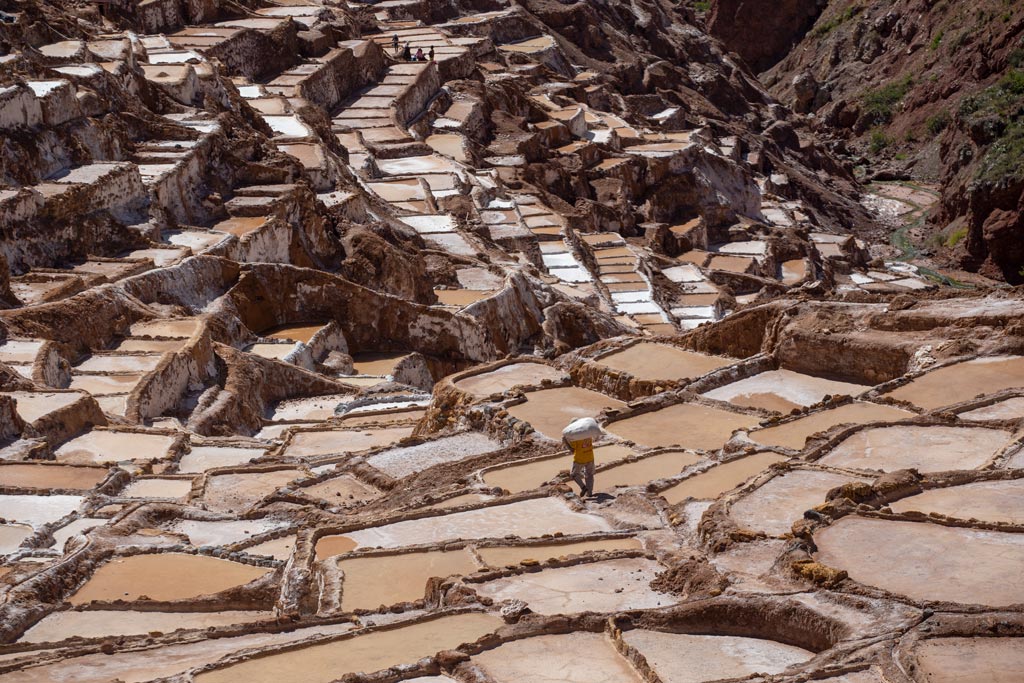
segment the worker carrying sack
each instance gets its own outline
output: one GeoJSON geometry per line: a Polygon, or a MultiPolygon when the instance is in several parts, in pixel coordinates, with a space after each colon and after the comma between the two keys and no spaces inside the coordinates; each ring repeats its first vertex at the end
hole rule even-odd
{"type": "Polygon", "coordinates": [[[569,423],[562,432],[562,437],[571,443],[587,439],[597,440],[603,435],[599,425],[595,419],[590,417],[586,417],[577,419],[569,423]]]}

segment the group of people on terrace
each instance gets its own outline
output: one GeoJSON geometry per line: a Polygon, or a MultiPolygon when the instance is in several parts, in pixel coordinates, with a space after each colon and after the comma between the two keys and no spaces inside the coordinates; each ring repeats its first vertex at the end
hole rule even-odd
{"type": "Polygon", "coordinates": [[[435,55],[434,47],[430,46],[426,54],[421,46],[417,48],[414,55],[411,49],[410,45],[407,41],[401,51],[399,51],[399,38],[397,34],[392,35],[392,42],[393,52],[397,58],[400,53],[402,61],[434,61],[435,55]]]}

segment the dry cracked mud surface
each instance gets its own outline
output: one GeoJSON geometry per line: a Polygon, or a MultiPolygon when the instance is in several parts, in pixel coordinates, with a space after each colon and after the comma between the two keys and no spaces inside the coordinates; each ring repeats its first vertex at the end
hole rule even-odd
{"type": "MultiPolygon", "coordinates": [[[[1024,331],[1021,292],[980,279],[968,290],[905,261],[875,259],[858,180],[682,6],[663,0],[563,4],[549,0],[386,0],[370,4],[304,0],[157,0],[92,4],[0,1],[0,683],[278,683],[753,682],[910,683],[1024,681],[1024,331]],[[560,429],[582,415],[599,420],[595,496],[580,497],[560,429]]],[[[892,215],[915,214],[926,199],[889,188],[892,215]]]]}

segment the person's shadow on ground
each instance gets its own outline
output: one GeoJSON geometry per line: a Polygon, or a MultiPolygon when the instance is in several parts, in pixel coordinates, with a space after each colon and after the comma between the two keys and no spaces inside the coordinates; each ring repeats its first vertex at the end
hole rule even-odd
{"type": "Polygon", "coordinates": [[[592,501],[598,503],[604,503],[609,502],[615,499],[615,497],[609,493],[599,492],[587,498],[587,500],[592,501]]]}

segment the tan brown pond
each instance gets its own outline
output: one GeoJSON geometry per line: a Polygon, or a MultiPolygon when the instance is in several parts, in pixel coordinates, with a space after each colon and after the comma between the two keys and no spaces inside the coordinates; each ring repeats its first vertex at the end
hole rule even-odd
{"type": "Polygon", "coordinates": [[[435,289],[434,292],[438,299],[439,305],[464,307],[486,298],[494,294],[494,291],[460,289],[435,289]]]}
{"type": "Polygon", "coordinates": [[[878,421],[897,421],[915,416],[911,412],[892,406],[863,402],[852,402],[839,407],[814,413],[783,424],[751,431],[748,436],[753,441],[768,446],[775,446],[797,450],[803,450],[807,437],[840,424],[861,424],[878,421]]]}
{"type": "Polygon", "coordinates": [[[325,326],[322,322],[318,324],[283,325],[266,330],[260,333],[261,336],[270,338],[308,343],[315,334],[325,326]]]}
{"type": "Polygon", "coordinates": [[[599,551],[625,550],[642,548],[641,541],[632,537],[617,538],[554,544],[523,546],[501,546],[478,548],[477,552],[486,563],[493,567],[501,567],[518,565],[524,560],[534,560],[542,562],[561,557],[599,551]]]}
{"type": "Polygon", "coordinates": [[[358,353],[353,356],[353,365],[355,373],[361,375],[376,375],[380,376],[392,374],[397,363],[402,359],[408,355],[408,352],[388,352],[386,353],[358,353]]]}
{"type": "Polygon", "coordinates": [[[730,506],[729,514],[739,526],[772,535],[782,535],[790,532],[792,523],[802,518],[804,511],[824,503],[828,490],[856,480],[855,478],[830,472],[803,470],[795,470],[773,478],[734,503],[730,506]]]}
{"type": "Polygon", "coordinates": [[[914,467],[924,472],[934,472],[958,469],[975,469],[987,463],[1011,438],[1010,432],[994,429],[938,426],[894,426],[865,429],[850,436],[818,462],[838,467],[889,471],[914,467]]]}
{"type": "Polygon", "coordinates": [[[639,651],[664,683],[698,683],[728,679],[743,679],[756,673],[775,675],[781,673],[788,667],[811,659],[815,653],[793,646],[769,640],[734,636],[692,635],[636,629],[622,633],[624,640],[639,651]]]}
{"type": "Polygon", "coordinates": [[[482,668],[499,683],[642,683],[642,679],[623,656],[619,653],[605,635],[600,633],[575,632],[566,634],[538,636],[505,643],[494,649],[485,651],[473,657],[473,662],[482,668]]]}
{"type": "Polygon", "coordinates": [[[0,486],[28,488],[41,488],[87,490],[95,486],[107,476],[108,472],[107,468],[74,466],[59,466],[43,464],[25,464],[19,463],[0,465],[0,486]]]}
{"type": "Polygon", "coordinates": [[[915,379],[888,394],[894,398],[908,401],[922,408],[929,410],[961,402],[979,395],[990,394],[1011,388],[1024,387],[1024,356],[998,356],[972,360],[940,368],[915,379]]]}
{"type": "Polygon", "coordinates": [[[59,461],[73,463],[108,463],[135,460],[156,460],[166,458],[169,450],[174,441],[174,437],[168,435],[143,433],[110,431],[95,429],[65,443],[54,452],[59,461]]]}
{"type": "Polygon", "coordinates": [[[12,553],[19,547],[24,540],[33,534],[33,530],[31,526],[18,524],[0,524],[0,556],[12,553]]]}
{"type": "Polygon", "coordinates": [[[671,451],[645,457],[636,461],[615,466],[609,469],[596,472],[595,489],[604,491],[619,487],[625,487],[643,485],[656,480],[677,475],[685,468],[701,461],[701,457],[693,453],[684,451],[671,451]]]}
{"type": "Polygon", "coordinates": [[[400,664],[410,664],[440,651],[454,648],[461,644],[475,641],[481,637],[498,629],[504,623],[499,617],[489,614],[470,613],[450,616],[388,630],[380,631],[352,638],[314,645],[250,659],[228,667],[199,674],[195,678],[196,683],[236,683],[243,680],[252,683],[330,683],[352,672],[374,672],[400,664]]]}
{"type": "Polygon", "coordinates": [[[915,652],[918,672],[927,683],[1019,683],[1024,680],[1024,639],[1008,637],[981,637],[975,638],[951,637],[926,640],[917,645],[915,652]]]}
{"type": "Polygon", "coordinates": [[[246,463],[265,454],[266,450],[259,448],[244,448],[213,446],[192,446],[191,451],[180,458],[178,472],[183,473],[200,473],[214,468],[234,466],[246,463]]]}
{"type": "Polygon", "coordinates": [[[762,373],[718,388],[704,394],[706,397],[729,402],[740,406],[761,408],[778,412],[788,412],[795,408],[808,406],[818,402],[826,395],[859,395],[871,387],[821,378],[782,369],[762,373]]]}
{"type": "Polygon", "coordinates": [[[118,610],[93,610],[79,611],[69,610],[50,614],[27,631],[18,642],[28,643],[56,642],[72,637],[94,638],[143,634],[154,632],[168,633],[180,629],[199,629],[273,619],[272,612],[262,611],[184,612],[161,612],[118,610]]]}
{"type": "Polygon", "coordinates": [[[662,344],[650,342],[642,342],[600,358],[596,362],[605,366],[628,373],[639,379],[646,380],[670,380],[675,381],[702,376],[712,371],[735,363],[733,359],[697,353],[662,344]]]}
{"type": "MultiPolygon", "coordinates": [[[[500,487],[512,493],[518,493],[534,489],[556,477],[561,471],[568,471],[571,467],[571,456],[568,453],[558,456],[488,471],[482,476],[487,485],[500,487]]],[[[633,450],[618,444],[611,444],[595,448],[595,463],[598,465],[619,460],[634,454],[633,450]]]]}
{"type": "Polygon", "coordinates": [[[665,490],[661,494],[671,506],[690,498],[701,500],[710,500],[737,487],[752,477],[760,473],[776,462],[786,461],[787,457],[771,452],[761,452],[716,466],[700,474],[688,478],[677,485],[665,490]]]}
{"type": "Polygon", "coordinates": [[[619,437],[649,447],[678,446],[685,448],[708,450],[717,450],[729,439],[735,430],[753,427],[760,420],[756,417],[696,404],[676,404],[660,410],[647,413],[608,424],[605,430],[619,437]]]}
{"type": "Polygon", "coordinates": [[[84,391],[96,396],[125,393],[130,392],[141,379],[143,375],[138,373],[128,373],[130,374],[108,375],[103,376],[95,375],[72,375],[68,388],[76,391],[84,391]]]}
{"type": "Polygon", "coordinates": [[[935,513],[964,520],[976,519],[989,522],[1005,522],[1015,524],[1024,524],[1024,479],[970,483],[959,486],[926,490],[920,494],[894,501],[890,506],[895,512],[917,511],[928,514],[935,513]]]}
{"type": "Polygon", "coordinates": [[[213,594],[248,583],[267,574],[273,570],[206,556],[177,553],[157,553],[113,559],[100,567],[84,585],[68,601],[73,605],[82,605],[92,601],[137,600],[146,595],[149,599],[163,601],[178,600],[213,594]]]}
{"type": "Polygon", "coordinates": [[[943,601],[994,606],[1004,606],[1024,602],[1024,576],[1020,571],[1024,558],[1024,535],[944,526],[928,523],[879,520],[848,516],[815,533],[814,539],[818,549],[816,560],[831,567],[847,570],[853,580],[918,600],[943,601]]]}
{"type": "Polygon", "coordinates": [[[557,382],[564,379],[568,376],[561,371],[545,364],[524,362],[506,365],[491,371],[475,375],[458,380],[454,385],[461,390],[480,396],[487,396],[491,394],[504,392],[518,385],[527,386],[535,386],[546,380],[557,382]]]}
{"type": "Polygon", "coordinates": [[[466,549],[448,552],[437,551],[374,557],[357,557],[339,561],[338,566],[344,573],[342,592],[342,606],[343,610],[370,609],[424,598],[427,580],[432,577],[444,577],[469,574],[479,568],[466,549]]]}
{"type": "Polygon", "coordinates": [[[181,319],[158,319],[136,323],[131,326],[130,330],[131,336],[146,336],[180,338],[187,338],[192,336],[198,329],[201,321],[197,318],[183,318],[181,319]]]}
{"type": "Polygon", "coordinates": [[[525,403],[510,407],[508,411],[512,416],[529,423],[541,434],[555,440],[561,440],[561,430],[572,420],[582,417],[593,417],[606,408],[621,408],[626,405],[620,401],[600,393],[576,387],[563,387],[527,393],[525,403]]]}
{"type": "Polygon", "coordinates": [[[31,423],[48,414],[66,407],[83,398],[82,394],[75,392],[34,392],[19,391],[2,394],[17,400],[16,408],[18,416],[27,423],[31,423]]]}
{"type": "Polygon", "coordinates": [[[1024,418],[1024,397],[1015,397],[1006,400],[959,414],[960,419],[973,421],[992,420],[1014,420],[1024,418]]]}

